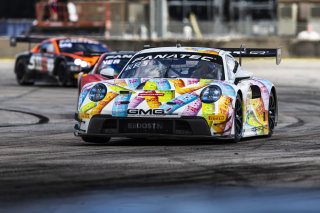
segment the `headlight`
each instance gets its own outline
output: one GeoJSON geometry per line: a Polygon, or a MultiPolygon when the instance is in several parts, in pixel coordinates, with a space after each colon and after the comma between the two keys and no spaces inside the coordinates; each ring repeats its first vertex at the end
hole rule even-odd
{"type": "Polygon", "coordinates": [[[89,99],[94,102],[97,102],[103,99],[105,96],[107,92],[107,89],[105,85],[101,83],[99,83],[97,84],[91,88],[89,95],[89,99]]]}
{"type": "Polygon", "coordinates": [[[80,66],[82,61],[81,59],[75,59],[74,62],[75,65],[80,66]]]}
{"type": "Polygon", "coordinates": [[[90,66],[88,62],[84,61],[82,61],[80,65],[81,67],[86,68],[84,67],[89,67],[90,66]]]}
{"type": "Polygon", "coordinates": [[[81,66],[83,68],[88,67],[91,65],[89,63],[78,58],[79,59],[75,59],[74,61],[74,64],[78,66],[81,66]]]}
{"type": "Polygon", "coordinates": [[[201,95],[200,93],[200,98],[202,102],[207,103],[212,103],[218,100],[221,96],[222,92],[220,88],[221,87],[219,87],[215,85],[211,85],[202,90],[201,95]]]}

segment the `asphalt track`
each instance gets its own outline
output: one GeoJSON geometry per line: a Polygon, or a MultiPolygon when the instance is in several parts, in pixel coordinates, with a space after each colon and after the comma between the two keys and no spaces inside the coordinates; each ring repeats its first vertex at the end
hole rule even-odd
{"type": "Polygon", "coordinates": [[[201,202],[206,202],[206,209],[225,210],[220,206],[227,206],[232,202],[234,208],[244,209],[249,212],[246,205],[254,209],[275,205],[276,210],[291,211],[290,207],[307,212],[320,212],[320,60],[296,60],[283,60],[282,66],[275,66],[273,61],[258,60],[245,62],[245,68],[259,76],[269,79],[276,83],[279,102],[279,124],[272,138],[260,138],[246,139],[236,144],[232,144],[221,141],[199,140],[180,141],[166,140],[137,140],[121,138],[115,138],[107,145],[88,144],[73,136],[73,117],[77,92],[75,88],[61,88],[55,85],[41,84],[23,87],[17,85],[13,73],[13,61],[0,61],[0,212],[42,212],[44,207],[49,212],[84,212],[85,207],[95,213],[108,209],[112,211],[125,212],[125,207],[119,210],[117,206],[126,204],[132,207],[130,212],[145,212],[160,204],[164,208],[162,202],[167,204],[166,208],[176,206],[175,212],[202,208],[201,202]],[[253,204],[248,201],[258,197],[262,197],[260,201],[253,204]],[[279,199],[288,206],[276,205],[274,201],[279,199]],[[210,198],[214,198],[218,206],[214,207],[210,198]],[[134,211],[134,207],[141,210],[134,211]],[[196,200],[197,204],[191,205],[196,200]]]}

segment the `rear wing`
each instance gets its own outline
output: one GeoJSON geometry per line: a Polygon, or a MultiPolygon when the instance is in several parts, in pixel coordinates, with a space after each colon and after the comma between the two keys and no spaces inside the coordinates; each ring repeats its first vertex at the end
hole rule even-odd
{"type": "Polygon", "coordinates": [[[36,36],[17,36],[15,37],[10,37],[10,46],[12,47],[16,47],[17,43],[29,43],[29,50],[30,48],[31,43],[39,43],[50,38],[46,37],[36,36]]]}
{"type": "Polygon", "coordinates": [[[241,58],[243,57],[253,57],[251,58],[260,57],[275,57],[276,59],[276,63],[278,66],[281,62],[281,49],[279,48],[270,49],[262,48],[222,48],[220,49],[230,53],[232,56],[240,58],[240,64],[241,62],[241,58]]]}

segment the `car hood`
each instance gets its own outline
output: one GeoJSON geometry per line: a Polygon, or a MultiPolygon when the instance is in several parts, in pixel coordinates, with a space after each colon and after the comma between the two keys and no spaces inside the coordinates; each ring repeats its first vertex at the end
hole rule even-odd
{"type": "Polygon", "coordinates": [[[128,79],[118,79],[102,81],[88,84],[83,87],[79,97],[78,109],[83,119],[98,114],[102,114],[120,117],[137,116],[158,116],[156,109],[160,109],[158,112],[163,112],[161,116],[172,116],[174,117],[203,115],[203,113],[212,114],[213,104],[208,104],[202,103],[200,96],[203,89],[210,85],[216,85],[220,87],[222,91],[222,95],[218,102],[226,103],[227,107],[232,103],[235,93],[233,86],[222,81],[203,79],[196,79],[184,78],[176,79],[160,78],[156,79],[144,78],[132,78],[128,79]],[[101,84],[105,85],[107,92],[105,96],[102,100],[94,102],[89,97],[91,89],[97,84],[101,84]]]}

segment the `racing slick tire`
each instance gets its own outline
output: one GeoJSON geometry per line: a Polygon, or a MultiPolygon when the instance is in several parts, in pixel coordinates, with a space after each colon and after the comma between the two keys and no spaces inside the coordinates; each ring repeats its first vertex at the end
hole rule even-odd
{"type": "Polygon", "coordinates": [[[109,142],[111,138],[109,137],[99,137],[85,136],[81,136],[82,140],[89,143],[105,143],[109,142]]]}
{"type": "Polygon", "coordinates": [[[238,94],[236,98],[234,113],[234,126],[235,130],[234,133],[234,137],[232,140],[232,142],[236,143],[240,141],[242,137],[243,127],[243,113],[242,104],[242,100],[239,94],[238,94]]]}
{"type": "Polygon", "coordinates": [[[27,63],[26,59],[22,58],[19,58],[17,62],[15,68],[16,79],[19,85],[33,85],[34,83],[33,81],[28,79],[27,76],[27,63]]]}
{"type": "Polygon", "coordinates": [[[59,85],[64,87],[68,85],[70,81],[70,74],[68,70],[67,64],[63,61],[62,61],[58,63],[57,68],[57,75],[58,83],[59,85]]]}
{"type": "Polygon", "coordinates": [[[269,132],[267,136],[267,137],[271,137],[273,133],[276,123],[276,117],[277,109],[276,100],[275,96],[273,92],[271,92],[269,99],[268,116],[268,122],[269,132]]]}

